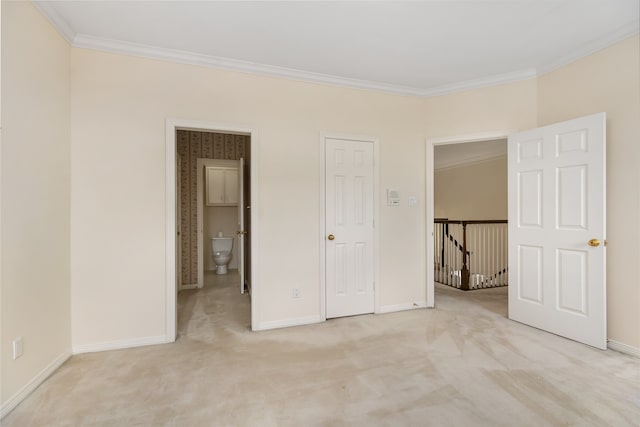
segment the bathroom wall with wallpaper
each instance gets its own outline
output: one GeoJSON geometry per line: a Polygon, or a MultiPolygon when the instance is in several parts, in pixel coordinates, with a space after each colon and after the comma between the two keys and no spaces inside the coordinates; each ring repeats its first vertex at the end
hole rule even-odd
{"type": "MultiPolygon", "coordinates": [[[[181,281],[183,285],[197,283],[198,270],[197,223],[197,158],[211,159],[238,160],[244,157],[247,167],[250,163],[250,137],[245,135],[238,135],[186,130],[177,130],[177,151],[179,158],[179,164],[180,196],[179,205],[181,217],[178,227],[181,237],[181,281]]],[[[204,244],[208,244],[208,239],[204,239],[204,244]]],[[[250,169],[246,167],[246,172],[250,169]]],[[[205,251],[205,255],[209,252],[205,251]]]]}

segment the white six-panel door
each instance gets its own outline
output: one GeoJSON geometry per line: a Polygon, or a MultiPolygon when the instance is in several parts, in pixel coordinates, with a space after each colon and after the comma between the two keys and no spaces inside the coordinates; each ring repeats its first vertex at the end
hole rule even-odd
{"type": "Polygon", "coordinates": [[[515,134],[509,138],[508,150],[509,238],[509,318],[602,349],[606,349],[605,213],[605,113],[593,115],[515,134]]]}
{"type": "Polygon", "coordinates": [[[326,317],[330,318],[374,312],[374,162],[372,142],[334,139],[326,138],[325,143],[325,212],[326,234],[325,239],[326,317]]]}

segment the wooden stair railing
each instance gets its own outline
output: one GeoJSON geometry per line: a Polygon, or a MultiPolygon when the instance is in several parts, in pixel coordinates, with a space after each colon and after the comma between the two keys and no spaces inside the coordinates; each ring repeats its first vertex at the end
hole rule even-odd
{"type": "MultiPolygon", "coordinates": [[[[434,224],[441,224],[442,230],[438,233],[441,241],[436,241],[436,253],[440,255],[439,265],[441,272],[446,271],[449,276],[446,284],[456,287],[458,281],[460,290],[466,290],[508,285],[507,274],[507,220],[452,220],[439,218],[434,220],[434,224]],[[473,228],[471,242],[469,242],[467,226],[478,226],[473,228]],[[446,254],[447,248],[452,246],[458,254],[446,254]],[[450,225],[457,225],[456,233],[450,229],[450,225]],[[453,244],[445,246],[445,239],[453,244]],[[452,280],[456,276],[459,276],[459,280],[452,280]]],[[[442,280],[441,275],[435,277],[442,280]]]]}

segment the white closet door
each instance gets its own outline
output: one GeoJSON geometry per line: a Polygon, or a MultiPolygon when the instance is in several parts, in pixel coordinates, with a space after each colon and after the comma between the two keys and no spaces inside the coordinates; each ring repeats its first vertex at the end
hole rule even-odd
{"type": "Polygon", "coordinates": [[[326,314],[328,318],[370,313],[374,312],[374,226],[373,222],[374,204],[374,163],[372,142],[326,139],[325,144],[326,172],[325,195],[326,217],[326,314]]]}

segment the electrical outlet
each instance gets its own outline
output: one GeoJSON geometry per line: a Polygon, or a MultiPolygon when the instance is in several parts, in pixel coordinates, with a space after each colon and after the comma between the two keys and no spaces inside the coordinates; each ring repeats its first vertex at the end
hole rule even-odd
{"type": "Polygon", "coordinates": [[[13,358],[14,360],[21,356],[23,352],[23,341],[22,337],[17,337],[17,338],[13,340],[13,358]]]}
{"type": "Polygon", "coordinates": [[[300,289],[298,288],[293,288],[292,291],[292,298],[300,298],[300,289]]]}

